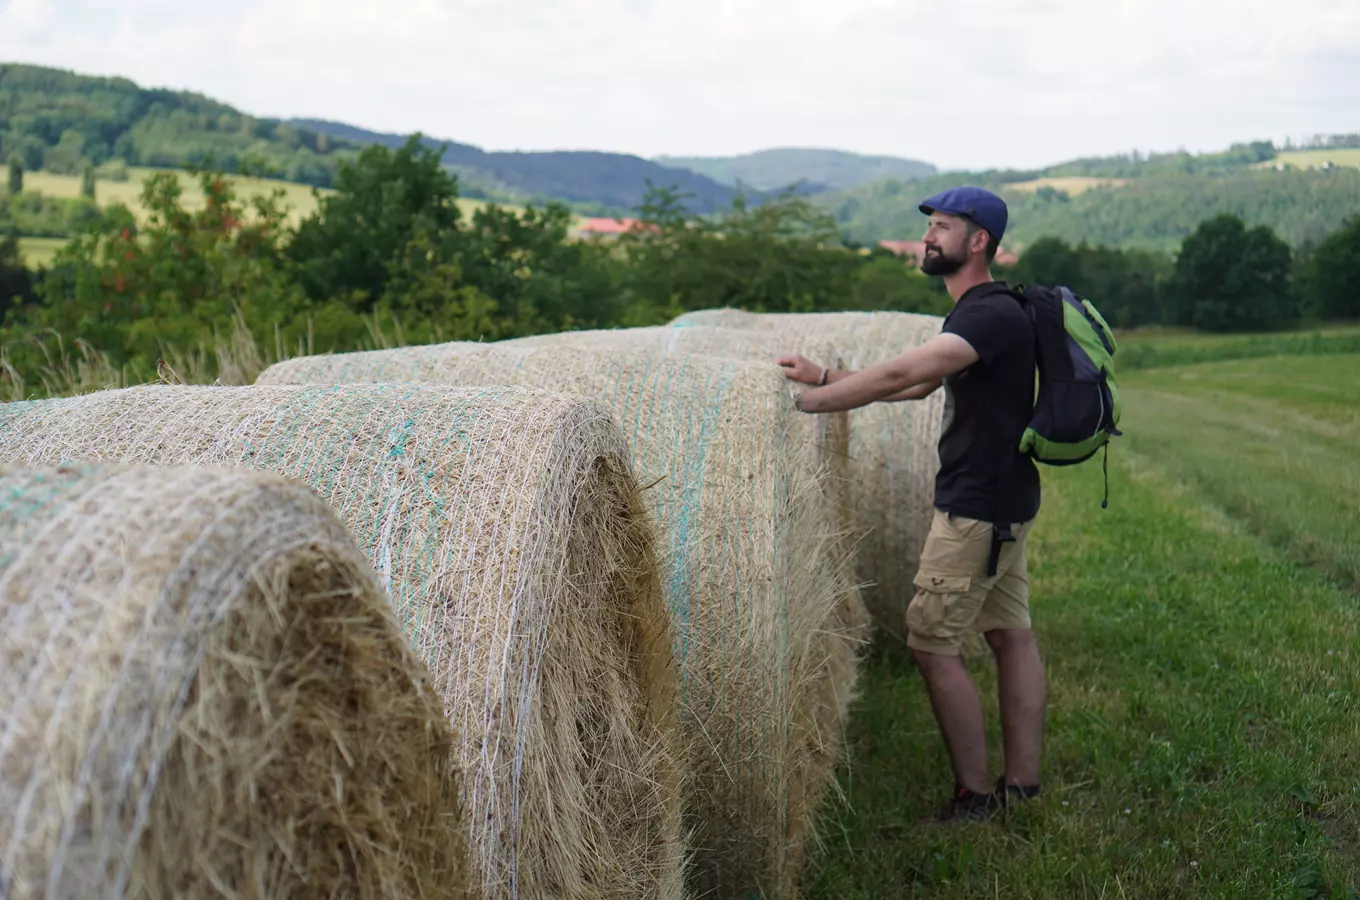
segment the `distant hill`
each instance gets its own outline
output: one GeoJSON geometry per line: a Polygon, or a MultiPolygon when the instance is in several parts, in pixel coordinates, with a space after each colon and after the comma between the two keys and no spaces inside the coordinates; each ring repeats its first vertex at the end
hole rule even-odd
{"type": "Polygon", "coordinates": [[[142,88],[128,79],[84,76],[60,69],[0,63],[0,145],[6,156],[17,153],[28,171],[42,169],[57,174],[77,174],[85,165],[120,160],[130,166],[185,167],[211,158],[227,171],[237,171],[250,160],[263,164],[275,174],[290,181],[325,186],[331,182],[340,159],[355,155],[358,146],[290,124],[251,116],[226,105],[192,92],[142,88]]]}
{"type": "MultiPolygon", "coordinates": [[[[259,118],[196,93],[141,87],[128,79],[86,76],[62,69],[0,63],[0,148],[6,157],[17,152],[28,171],[43,170],[61,175],[77,174],[86,166],[121,161],[130,166],[182,168],[209,161],[231,173],[259,165],[266,173],[286,180],[323,187],[331,185],[341,160],[354,158],[366,143],[400,146],[408,136],[376,133],[338,122],[259,118]]],[[[446,164],[460,175],[470,195],[509,201],[565,200],[584,212],[625,213],[634,210],[646,192],[648,181],[692,195],[689,206],[698,213],[727,208],[737,192],[732,188],[685,169],[670,169],[636,156],[598,152],[489,153],[467,144],[451,143],[444,156],[446,164]]]]}
{"type": "Polygon", "coordinates": [[[867,182],[891,178],[914,179],[936,174],[936,167],[923,161],[887,156],[868,156],[832,149],[776,148],[734,157],[656,157],[655,161],[666,166],[688,169],[734,187],[745,185],[760,191],[775,191],[804,180],[809,190],[827,190],[851,187],[867,182]]]}
{"type": "Polygon", "coordinates": [[[1055,236],[1070,241],[1171,251],[1205,219],[1224,212],[1240,215],[1249,225],[1266,224],[1292,244],[1315,241],[1341,226],[1351,216],[1360,215],[1360,170],[1349,168],[1291,171],[1246,167],[1225,175],[1174,174],[1103,180],[1087,176],[1039,176],[1011,173],[952,173],[914,182],[893,180],[863,185],[813,198],[833,214],[846,235],[862,243],[886,239],[916,239],[923,232],[926,219],[917,209],[918,200],[948,186],[973,183],[998,192],[1007,202],[1011,213],[1006,242],[1017,251],[1041,236],[1055,236]]]}
{"type": "MultiPolygon", "coordinates": [[[[591,151],[489,152],[471,145],[423,137],[423,142],[434,149],[446,143],[443,162],[474,186],[523,200],[558,199],[580,204],[597,204],[601,211],[626,212],[637,208],[646,192],[648,179],[657,187],[675,187],[680,193],[693,195],[686,201],[692,210],[705,213],[728,207],[738,191],[707,176],[682,168],[669,168],[633,155],[591,151]]],[[[355,143],[400,146],[408,139],[406,135],[368,131],[341,123],[314,119],[293,119],[292,124],[355,143]]]]}

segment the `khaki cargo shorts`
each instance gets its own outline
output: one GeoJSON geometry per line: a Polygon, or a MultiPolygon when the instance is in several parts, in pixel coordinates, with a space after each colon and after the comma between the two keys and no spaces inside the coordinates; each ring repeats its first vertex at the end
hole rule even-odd
{"type": "Polygon", "coordinates": [[[980,633],[996,629],[1028,629],[1030,624],[1026,554],[1026,537],[1034,521],[1011,526],[1015,541],[1003,543],[995,576],[986,576],[992,538],[992,524],[936,510],[914,582],[917,592],[905,612],[909,647],[938,655],[958,656],[965,636],[970,630],[980,633]]]}

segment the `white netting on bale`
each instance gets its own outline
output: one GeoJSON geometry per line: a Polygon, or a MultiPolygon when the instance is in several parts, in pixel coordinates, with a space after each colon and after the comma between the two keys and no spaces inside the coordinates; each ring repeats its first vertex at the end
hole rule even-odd
{"type": "Polygon", "coordinates": [[[682,671],[682,727],[689,743],[692,771],[686,805],[696,831],[693,887],[698,895],[738,896],[748,891],[779,897],[792,895],[818,806],[833,785],[865,622],[853,620],[853,561],[840,534],[828,479],[846,441],[844,425],[796,413],[786,381],[775,365],[692,356],[456,343],[397,350],[289,360],[263,373],[261,383],[396,382],[421,379],[450,384],[502,383],[570,391],[603,401],[624,429],[646,492],[666,540],[663,569],[682,671]]]}
{"type": "MultiPolygon", "coordinates": [[[[938,444],[943,419],[945,392],[942,388],[923,401],[873,404],[850,412],[851,507],[863,516],[856,529],[869,532],[857,555],[864,602],[883,631],[905,641],[905,609],[915,593],[913,582],[932,518],[935,476],[939,469],[938,444]]],[[[759,314],[729,309],[690,312],[676,319],[669,327],[682,331],[718,327],[771,333],[786,343],[788,349],[829,365],[815,356],[815,341],[831,342],[845,368],[858,370],[886,361],[940,334],[942,317],[896,312],[866,312],[759,314]]]]}
{"type": "MultiPolygon", "coordinates": [[[[692,355],[738,361],[774,363],[780,354],[792,349],[836,368],[840,365],[840,354],[833,343],[810,335],[791,348],[788,339],[773,333],[737,328],[656,326],[636,328],[585,330],[551,333],[497,342],[498,346],[528,348],[569,347],[611,354],[692,355]]],[[[842,535],[850,552],[863,536],[862,518],[853,511],[850,485],[848,419],[844,416],[812,416],[811,439],[803,443],[811,465],[826,471],[824,482],[830,508],[840,516],[836,531],[842,535]]],[[[858,589],[846,593],[845,621],[853,628],[865,626],[867,613],[858,589]]]]}
{"type": "Polygon", "coordinates": [[[424,665],[411,652],[376,577],[348,532],[316,495],[294,482],[247,472],[84,466],[0,470],[0,897],[242,897],[465,898],[463,820],[458,807],[457,749],[424,665]]]}
{"type": "Polygon", "coordinates": [[[0,407],[0,459],[28,464],[99,458],[165,465],[211,464],[269,471],[304,481],[334,508],[388,588],[397,619],[428,666],[458,741],[468,833],[470,879],[481,897],[550,896],[679,898],[682,892],[678,752],[675,723],[678,683],[650,525],[638,495],[622,434],[603,408],[580,398],[542,392],[349,385],[308,388],[145,387],[0,407]]]}

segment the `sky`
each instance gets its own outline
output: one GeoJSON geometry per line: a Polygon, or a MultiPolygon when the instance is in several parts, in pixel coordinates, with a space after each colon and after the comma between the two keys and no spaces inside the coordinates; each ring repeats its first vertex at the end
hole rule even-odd
{"type": "Polygon", "coordinates": [[[923,159],[944,169],[1029,168],[1085,155],[1176,150],[1212,151],[1238,141],[1360,131],[1360,2],[1354,0],[578,0],[73,0],[0,0],[0,61],[50,65],[86,74],[127,76],[143,86],[193,90],[260,116],[329,118],[380,131],[421,132],[494,150],[596,149],[642,155],[730,155],[774,147],[826,147],[923,159]]]}

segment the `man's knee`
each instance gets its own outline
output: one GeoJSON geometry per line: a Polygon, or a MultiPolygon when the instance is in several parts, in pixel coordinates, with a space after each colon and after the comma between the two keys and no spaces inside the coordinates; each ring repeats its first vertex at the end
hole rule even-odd
{"type": "Polygon", "coordinates": [[[1038,648],[1032,629],[1004,628],[987,630],[984,635],[994,654],[999,656],[1016,652],[1026,651],[1032,648],[1038,648]]]}

